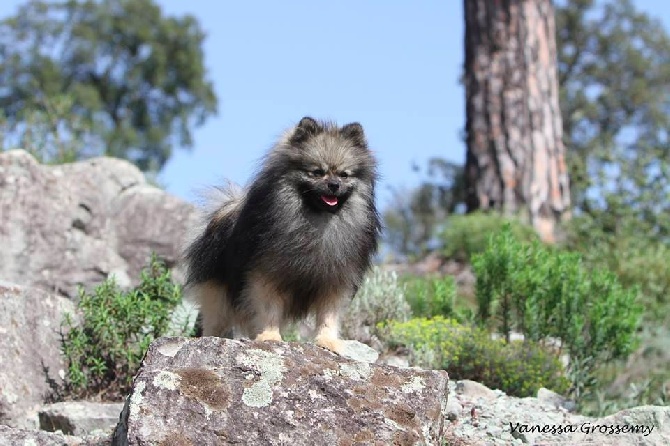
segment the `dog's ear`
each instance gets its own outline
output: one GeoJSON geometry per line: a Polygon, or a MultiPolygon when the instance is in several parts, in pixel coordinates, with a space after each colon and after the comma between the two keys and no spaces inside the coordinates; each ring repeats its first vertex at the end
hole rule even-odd
{"type": "Polygon", "coordinates": [[[305,116],[301,119],[295,128],[291,137],[289,141],[293,144],[298,144],[304,141],[310,137],[316,135],[322,131],[322,128],[316,120],[310,117],[305,116]]]}
{"type": "Polygon", "coordinates": [[[366,148],[367,144],[363,128],[361,124],[357,122],[353,122],[346,125],[341,128],[340,134],[346,138],[354,142],[358,147],[366,148]]]}

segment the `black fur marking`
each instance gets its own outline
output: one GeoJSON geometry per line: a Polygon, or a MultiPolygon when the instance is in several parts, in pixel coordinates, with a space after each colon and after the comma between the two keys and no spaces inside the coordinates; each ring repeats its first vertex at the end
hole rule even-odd
{"type": "Polygon", "coordinates": [[[303,143],[310,138],[318,134],[324,130],[323,128],[317,121],[310,117],[303,117],[298,124],[294,130],[292,135],[290,139],[291,144],[295,145],[299,145],[303,143]]]}
{"type": "Polygon", "coordinates": [[[343,126],[340,132],[343,136],[351,140],[358,146],[363,148],[367,148],[367,144],[364,133],[363,128],[359,122],[355,122],[343,126]]]}

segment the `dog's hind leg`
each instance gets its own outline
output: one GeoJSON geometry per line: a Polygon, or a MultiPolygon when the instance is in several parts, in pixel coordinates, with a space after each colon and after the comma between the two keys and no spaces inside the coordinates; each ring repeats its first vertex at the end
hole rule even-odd
{"type": "Polygon", "coordinates": [[[259,276],[254,276],[249,279],[249,284],[246,290],[244,291],[245,313],[249,315],[246,330],[250,338],[261,341],[283,341],[280,332],[285,322],[285,305],[286,299],[269,281],[259,276]]]}
{"type": "Polygon", "coordinates": [[[235,313],[228,299],[225,286],[214,281],[203,282],[189,287],[186,293],[188,299],[192,299],[200,305],[200,316],[202,319],[202,336],[212,336],[228,338],[233,338],[235,322],[235,313]]]}

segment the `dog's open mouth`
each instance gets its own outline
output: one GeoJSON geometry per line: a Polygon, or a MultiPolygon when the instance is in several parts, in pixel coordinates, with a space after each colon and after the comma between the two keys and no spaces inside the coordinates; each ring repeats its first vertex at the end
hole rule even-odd
{"type": "Polygon", "coordinates": [[[333,195],[321,195],[321,200],[329,206],[333,207],[337,205],[338,203],[338,197],[333,195]]]}

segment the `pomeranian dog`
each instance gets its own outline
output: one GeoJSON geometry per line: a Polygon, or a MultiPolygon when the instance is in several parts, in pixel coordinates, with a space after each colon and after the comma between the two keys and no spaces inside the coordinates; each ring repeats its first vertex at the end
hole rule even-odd
{"type": "Polygon", "coordinates": [[[185,294],[200,305],[202,336],[232,337],[237,334],[258,340],[281,341],[280,331],[287,322],[299,320],[313,313],[316,317],[316,344],[339,354],[344,346],[338,335],[340,309],[356,294],[377,250],[381,224],[375,204],[376,161],[368,148],[363,128],[358,122],[341,126],[305,117],[295,127],[285,133],[265,157],[260,170],[246,190],[240,190],[231,185],[217,189],[218,201],[206,217],[205,227],[185,251],[187,271],[185,294]]]}

